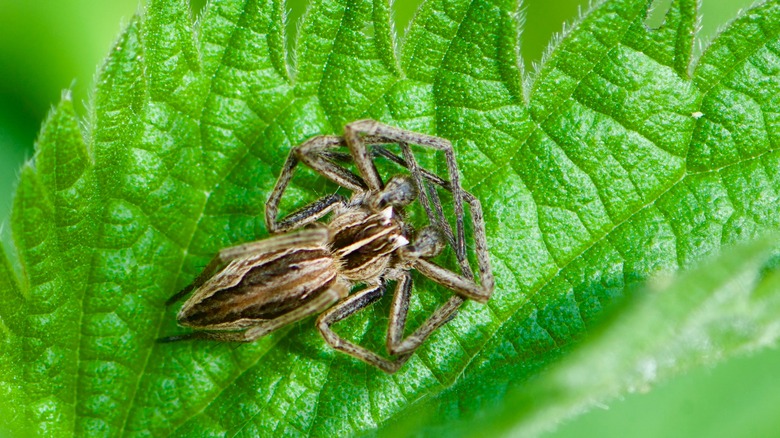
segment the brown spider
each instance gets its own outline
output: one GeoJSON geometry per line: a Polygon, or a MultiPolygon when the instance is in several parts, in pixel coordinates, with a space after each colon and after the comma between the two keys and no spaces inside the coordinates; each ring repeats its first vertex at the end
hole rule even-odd
{"type": "Polygon", "coordinates": [[[320,312],[317,326],[325,340],[334,348],[390,373],[397,371],[431,333],[453,318],[465,298],[485,303],[492,293],[494,284],[487,251],[483,217],[479,201],[460,187],[456,162],[451,144],[444,139],[399,129],[370,120],[348,123],[343,136],[317,136],[292,149],[266,205],[266,223],[269,230],[279,235],[221,250],[194,282],[170,299],[169,304],[196,288],[177,315],[178,324],[202,331],[160,339],[164,342],[194,338],[249,342],[296,321],[320,312]],[[390,360],[342,338],[331,329],[332,325],[376,301],[383,295],[388,279],[398,282],[392,302],[387,337],[387,351],[396,358],[390,360]],[[326,178],[353,192],[350,200],[336,194],[323,197],[277,221],[278,205],[299,161],[306,164],[326,178]],[[411,269],[457,293],[430,316],[415,332],[403,339],[412,285],[411,269]],[[447,162],[449,182],[419,167],[412,154],[410,144],[433,148],[444,152],[447,162]],[[481,283],[476,282],[466,256],[463,217],[463,200],[470,206],[481,283]],[[409,169],[411,176],[395,176],[384,185],[375,166],[372,156],[383,156],[409,169]],[[415,232],[403,219],[404,208],[419,197],[431,224],[415,232]],[[444,216],[442,206],[435,189],[425,186],[429,181],[453,193],[457,236],[444,216]],[[462,274],[455,273],[428,260],[442,252],[446,239],[453,246],[462,274]],[[380,145],[398,143],[405,158],[400,158],[380,145]],[[338,163],[352,160],[360,176],[338,163]],[[316,221],[329,213],[333,215],[327,225],[316,221]],[[351,153],[345,154],[334,150],[346,145],[351,153]],[[351,294],[353,287],[360,284],[365,287],[351,294]]]}

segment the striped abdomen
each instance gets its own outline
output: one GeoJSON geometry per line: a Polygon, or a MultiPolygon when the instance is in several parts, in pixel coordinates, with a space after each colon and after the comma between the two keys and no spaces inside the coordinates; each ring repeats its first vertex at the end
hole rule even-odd
{"type": "Polygon", "coordinates": [[[214,277],[198,289],[179,314],[179,323],[185,326],[216,329],[223,328],[235,329],[256,324],[256,320],[272,319],[289,312],[322,293],[332,286],[337,277],[336,264],[325,246],[293,247],[233,261],[214,277]]]}

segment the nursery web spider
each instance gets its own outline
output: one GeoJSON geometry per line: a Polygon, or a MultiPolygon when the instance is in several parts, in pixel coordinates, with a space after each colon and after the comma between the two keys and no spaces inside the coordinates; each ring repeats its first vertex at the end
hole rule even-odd
{"type": "Polygon", "coordinates": [[[317,136],[292,149],[266,205],[265,220],[269,231],[278,235],[266,239],[222,249],[194,282],[170,299],[169,304],[195,289],[178,314],[178,324],[199,330],[189,334],[162,338],[162,342],[194,338],[249,342],[291,323],[320,312],[317,327],[327,342],[334,348],[390,373],[398,370],[430,334],[454,317],[459,306],[468,298],[483,303],[490,298],[494,285],[487,249],[483,217],[479,201],[459,186],[457,165],[451,143],[444,139],[399,129],[371,120],[362,120],[345,125],[344,136],[317,136]],[[330,326],[378,300],[384,294],[387,280],[396,280],[386,339],[387,352],[396,358],[390,360],[340,337],[330,326]],[[303,162],[324,177],[353,192],[350,200],[338,194],[327,195],[277,221],[279,204],[299,162],[303,162]],[[412,269],[456,293],[441,306],[413,333],[403,338],[412,287],[412,269]],[[414,158],[410,144],[442,151],[446,157],[449,182],[422,168],[414,158]],[[466,255],[463,202],[470,206],[480,283],[476,282],[466,255]],[[408,169],[411,175],[395,175],[385,185],[376,169],[374,159],[380,155],[408,169]],[[428,216],[429,225],[417,230],[404,220],[404,208],[419,198],[428,216]],[[452,193],[456,222],[455,233],[445,218],[436,189],[427,184],[437,185],[452,193]],[[448,243],[453,247],[461,273],[451,271],[428,260],[441,252],[448,243]],[[403,159],[385,148],[384,144],[398,144],[402,151],[403,159]],[[327,224],[316,221],[329,213],[333,215],[327,224]],[[342,164],[353,161],[359,175],[342,164]],[[349,293],[356,285],[365,285],[354,293],[349,293]],[[336,150],[346,145],[350,154],[336,150]]]}

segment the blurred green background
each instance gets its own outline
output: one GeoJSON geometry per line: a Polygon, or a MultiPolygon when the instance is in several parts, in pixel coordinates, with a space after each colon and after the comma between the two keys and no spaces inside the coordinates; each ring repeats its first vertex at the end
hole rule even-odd
{"type": "MultiPolygon", "coordinates": [[[[144,4],[136,0],[114,0],[110,2],[83,0],[0,0],[0,146],[0,241],[9,242],[8,221],[12,194],[19,167],[33,155],[33,145],[38,130],[48,111],[59,100],[62,89],[72,89],[77,109],[84,116],[93,74],[124,24],[144,4]]],[[[780,429],[775,411],[780,404],[780,387],[775,382],[774,370],[780,369],[780,351],[767,351],[753,357],[734,360],[711,370],[701,370],[665,383],[647,395],[633,395],[611,404],[609,410],[595,410],[565,425],[552,436],[632,436],[636,437],[713,436],[771,436],[780,429]]],[[[587,0],[526,0],[524,4],[525,20],[521,51],[527,70],[539,61],[551,37],[562,28],[562,22],[571,22],[587,4],[587,0]]],[[[698,40],[706,42],[716,34],[718,28],[735,16],[738,10],[751,4],[752,0],[702,0],[702,28],[698,40]]],[[[413,15],[419,0],[395,0],[396,29],[403,33],[413,15]]],[[[288,31],[292,33],[307,1],[293,0],[287,4],[290,11],[288,31]]],[[[649,18],[648,25],[658,24],[670,0],[657,0],[655,15],[649,18]]],[[[199,12],[206,0],[192,1],[194,15],[199,12]]]]}

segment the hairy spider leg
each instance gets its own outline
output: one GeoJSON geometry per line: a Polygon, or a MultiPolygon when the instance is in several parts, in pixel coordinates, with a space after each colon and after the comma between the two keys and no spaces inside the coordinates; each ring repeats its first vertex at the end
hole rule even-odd
{"type": "Polygon", "coordinates": [[[322,313],[317,320],[317,326],[321,334],[328,344],[335,349],[350,355],[368,364],[376,367],[388,373],[395,373],[409,358],[414,351],[401,355],[393,360],[389,360],[372,351],[348,341],[337,334],[332,329],[332,325],[344,319],[375,302],[383,296],[386,287],[383,283],[375,286],[368,286],[361,290],[354,293],[344,300],[322,313]]]}
{"type": "Polygon", "coordinates": [[[436,313],[422,324],[415,332],[402,339],[404,331],[412,285],[412,280],[410,272],[404,272],[398,276],[392,305],[387,338],[387,348],[389,353],[398,356],[392,360],[387,359],[370,350],[346,340],[333,331],[332,325],[373,304],[383,296],[386,288],[384,283],[377,286],[369,286],[355,293],[328,309],[318,317],[317,326],[325,341],[334,348],[389,373],[395,373],[427,339],[434,332],[453,318],[464,299],[455,295],[442,306],[442,311],[436,313]]]}
{"type": "Polygon", "coordinates": [[[265,222],[268,229],[271,233],[280,233],[304,226],[321,218],[333,210],[336,206],[345,204],[346,200],[343,196],[334,194],[319,199],[288,215],[281,220],[277,220],[279,204],[284,192],[288,187],[298,163],[301,161],[330,180],[352,191],[365,191],[365,182],[359,177],[344,167],[335,164],[320,155],[328,149],[345,145],[343,138],[335,136],[317,136],[296,147],[290,152],[280,175],[266,203],[265,214],[265,222]]]}
{"type": "MultiPolygon", "coordinates": [[[[465,202],[469,205],[472,219],[472,225],[474,232],[474,242],[480,276],[480,281],[486,291],[492,292],[494,288],[494,279],[491,268],[487,246],[487,242],[483,211],[479,200],[470,193],[461,189],[460,191],[465,202]]],[[[448,191],[452,192],[451,183],[445,180],[423,168],[419,168],[419,171],[426,180],[443,188],[448,191]]],[[[404,167],[409,167],[406,161],[384,148],[377,146],[374,150],[379,155],[389,159],[404,167]]],[[[473,275],[469,275],[471,269],[463,271],[463,275],[473,279],[473,275]]],[[[488,297],[491,293],[487,293],[488,297]]]]}
{"type": "MultiPolygon", "coordinates": [[[[277,220],[279,206],[281,199],[293,176],[298,163],[302,162],[329,180],[353,192],[367,192],[367,184],[362,178],[343,166],[337,164],[333,161],[349,161],[353,157],[331,149],[346,146],[344,138],[336,136],[317,136],[292,149],[283,167],[279,177],[266,203],[265,220],[268,230],[273,233],[280,233],[304,226],[321,218],[338,206],[346,204],[346,198],[336,194],[325,196],[289,214],[281,220],[277,220]]],[[[377,179],[381,182],[381,178],[376,174],[377,179]]]]}
{"type": "MultiPolygon", "coordinates": [[[[463,222],[462,209],[460,215],[456,214],[456,227],[458,235],[456,241],[448,221],[444,218],[444,214],[441,201],[435,189],[428,190],[421,172],[422,168],[418,164],[412,153],[411,149],[407,143],[399,143],[406,162],[412,174],[419,191],[424,192],[426,196],[422,196],[424,206],[428,211],[432,208],[427,204],[432,202],[436,215],[436,220],[448,239],[451,245],[455,250],[456,257],[464,274],[473,277],[473,273],[467,259],[465,251],[465,234],[463,222]],[[429,202],[428,195],[431,198],[429,202]]],[[[459,190],[452,191],[453,197],[461,197],[463,193],[459,190]]]]}
{"type": "Polygon", "coordinates": [[[405,338],[403,338],[413,283],[411,273],[407,271],[399,275],[398,282],[391,307],[386,345],[389,353],[395,355],[411,353],[421,346],[432,333],[455,317],[457,310],[464,300],[459,296],[453,296],[427,319],[417,330],[405,338]]]}
{"type": "MultiPolygon", "coordinates": [[[[453,147],[450,142],[442,138],[413,132],[397,128],[372,120],[360,120],[346,125],[344,129],[344,137],[360,172],[370,189],[375,190],[381,189],[381,181],[365,143],[361,138],[360,134],[382,137],[386,143],[398,143],[404,150],[404,155],[411,154],[408,144],[432,148],[443,152],[445,156],[454,200],[455,218],[463,218],[463,203],[456,160],[453,147]]],[[[459,258],[465,258],[465,231],[461,220],[457,228],[458,239],[454,249],[459,258]]],[[[411,167],[417,164],[410,162],[411,167]]],[[[422,187],[417,188],[422,192],[422,187]]]]}

